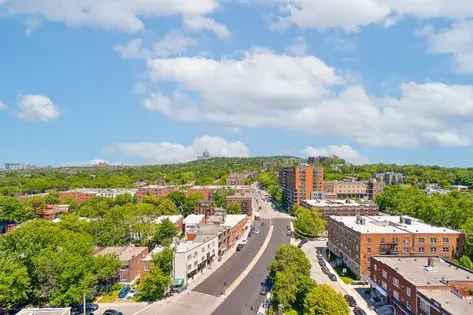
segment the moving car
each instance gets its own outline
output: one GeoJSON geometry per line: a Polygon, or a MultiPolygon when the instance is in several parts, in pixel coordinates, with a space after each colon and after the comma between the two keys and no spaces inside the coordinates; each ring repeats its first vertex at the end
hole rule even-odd
{"type": "Polygon", "coordinates": [[[353,296],[346,294],[344,297],[350,307],[354,307],[357,306],[356,300],[355,300],[353,296]]]}
{"type": "Polygon", "coordinates": [[[104,315],[123,315],[123,313],[112,309],[110,309],[106,310],[103,314],[104,315]]]}
{"type": "Polygon", "coordinates": [[[240,244],[237,245],[236,250],[237,251],[241,251],[243,249],[244,245],[240,243],[240,244]]]}
{"type": "Polygon", "coordinates": [[[337,278],[335,274],[331,273],[329,274],[328,275],[329,279],[332,281],[337,281],[337,278]]]}

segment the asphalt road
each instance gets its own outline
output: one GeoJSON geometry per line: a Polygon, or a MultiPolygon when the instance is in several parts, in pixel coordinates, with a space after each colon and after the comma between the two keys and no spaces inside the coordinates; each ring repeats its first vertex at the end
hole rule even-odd
{"type": "Polygon", "coordinates": [[[254,225],[260,230],[260,234],[255,234],[248,238],[248,242],[242,250],[238,252],[238,251],[216,270],[209,277],[196,287],[193,291],[204,293],[216,296],[220,296],[223,291],[241,274],[255,256],[259,249],[262,245],[269,231],[270,221],[268,220],[262,220],[254,225]],[[260,222],[264,222],[262,227],[260,222]]]}
{"type": "MultiPolygon", "coordinates": [[[[268,267],[274,257],[279,246],[284,243],[289,243],[289,238],[286,234],[289,221],[288,219],[272,219],[272,223],[274,227],[273,233],[269,245],[257,263],[247,276],[240,284],[225,300],[214,312],[213,315],[243,315],[256,314],[259,306],[264,301],[264,296],[260,294],[261,284],[265,279],[268,272],[268,267]],[[254,309],[250,309],[252,305],[254,309]]],[[[247,265],[247,263],[243,261],[242,265],[247,265]]]]}

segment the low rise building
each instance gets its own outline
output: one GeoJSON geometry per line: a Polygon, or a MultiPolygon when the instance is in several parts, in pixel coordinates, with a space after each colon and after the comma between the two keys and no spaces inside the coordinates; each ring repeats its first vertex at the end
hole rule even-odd
{"type": "Polygon", "coordinates": [[[53,220],[57,218],[59,214],[63,214],[69,212],[70,205],[46,205],[46,207],[45,208],[40,210],[39,212],[39,216],[44,219],[49,220],[53,220]]]}
{"type": "Polygon", "coordinates": [[[473,272],[470,271],[441,258],[433,256],[409,256],[397,257],[382,256],[378,257],[371,257],[371,267],[369,283],[376,291],[379,296],[394,307],[398,314],[462,315],[473,314],[473,299],[472,295],[473,285],[473,272]]]}
{"type": "Polygon", "coordinates": [[[230,228],[226,226],[222,225],[210,224],[204,224],[199,227],[196,237],[203,237],[218,236],[218,256],[221,257],[226,253],[230,246],[230,228]]]}
{"type": "Polygon", "coordinates": [[[172,185],[149,185],[145,186],[142,186],[137,189],[136,194],[136,199],[140,201],[147,195],[151,196],[160,197],[165,197],[167,196],[173,192],[180,191],[181,187],[180,186],[172,185]]]}
{"type": "Polygon", "coordinates": [[[118,276],[120,281],[123,282],[129,283],[133,282],[141,277],[145,271],[145,265],[143,260],[148,254],[148,247],[120,246],[114,246],[112,247],[108,247],[98,248],[94,255],[97,256],[109,255],[113,255],[117,257],[121,263],[121,268],[118,276]]]}
{"type": "Polygon", "coordinates": [[[230,232],[228,244],[229,248],[233,247],[242,236],[247,228],[247,224],[249,221],[249,217],[245,215],[226,215],[225,220],[223,225],[229,228],[230,232]]]}
{"type": "Polygon", "coordinates": [[[194,239],[199,229],[200,225],[204,224],[205,222],[205,215],[199,214],[198,215],[194,214],[189,214],[183,221],[185,234],[187,240],[191,240],[194,239]]]}
{"type": "Polygon", "coordinates": [[[369,216],[378,215],[379,211],[379,207],[374,202],[366,201],[365,202],[352,200],[348,199],[344,200],[335,199],[337,200],[329,199],[323,200],[306,200],[302,201],[301,205],[306,208],[319,210],[321,214],[325,217],[332,216],[330,215],[339,216],[351,216],[362,215],[369,216]]]}
{"type": "Polygon", "coordinates": [[[62,202],[74,202],[80,204],[91,199],[98,197],[109,198],[113,199],[120,195],[128,194],[134,197],[138,189],[127,189],[123,188],[111,189],[89,188],[81,188],[72,190],[58,192],[59,198],[62,202]]]}
{"type": "Polygon", "coordinates": [[[382,182],[386,185],[396,185],[403,184],[405,180],[405,176],[401,173],[393,172],[385,172],[383,173],[378,173],[374,176],[378,181],[382,182]]]}
{"type": "Polygon", "coordinates": [[[368,187],[367,182],[358,181],[352,180],[345,180],[343,181],[329,181],[325,182],[324,188],[326,193],[335,194],[338,199],[348,199],[353,198],[360,199],[368,197],[368,187]]]}
{"type": "Polygon", "coordinates": [[[235,193],[237,194],[231,195],[226,197],[225,201],[227,206],[230,204],[236,204],[240,206],[241,212],[243,214],[247,214],[245,215],[251,216],[253,212],[253,199],[251,195],[249,194],[235,193]]]}
{"type": "Polygon", "coordinates": [[[218,238],[215,234],[210,236],[199,236],[192,240],[183,241],[176,245],[174,258],[173,271],[173,276],[175,280],[182,280],[186,285],[198,272],[202,272],[207,268],[212,265],[217,258],[218,252],[218,238]]]}
{"type": "Polygon", "coordinates": [[[425,223],[420,220],[405,216],[395,216],[384,215],[380,216],[328,216],[328,248],[332,254],[338,257],[338,261],[351,269],[353,273],[365,279],[368,277],[370,268],[369,263],[370,257],[382,255],[413,255],[440,256],[448,258],[460,257],[463,252],[464,234],[447,228],[434,226],[425,223]]]}
{"type": "Polygon", "coordinates": [[[257,172],[240,172],[242,173],[231,172],[228,176],[226,180],[226,184],[229,185],[244,185],[248,179],[255,178],[257,174],[255,173],[257,172]]]}

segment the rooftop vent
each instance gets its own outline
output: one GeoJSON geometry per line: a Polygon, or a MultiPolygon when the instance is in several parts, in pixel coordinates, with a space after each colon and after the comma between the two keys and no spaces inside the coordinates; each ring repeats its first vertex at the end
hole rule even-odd
{"type": "Polygon", "coordinates": [[[359,215],[357,215],[356,218],[356,224],[362,225],[366,225],[366,218],[363,217],[359,215]]]}

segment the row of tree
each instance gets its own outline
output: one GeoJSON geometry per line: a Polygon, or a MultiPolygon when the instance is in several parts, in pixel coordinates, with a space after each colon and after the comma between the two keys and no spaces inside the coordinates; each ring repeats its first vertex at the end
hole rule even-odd
{"type": "Polygon", "coordinates": [[[25,223],[13,231],[0,237],[0,305],[8,309],[12,309],[25,304],[39,305],[62,306],[79,303],[83,295],[90,298],[102,290],[106,290],[116,277],[121,264],[114,256],[93,256],[95,245],[93,239],[89,234],[70,229],[66,225],[58,224],[43,220],[32,220],[25,223]]]}
{"type": "Polygon", "coordinates": [[[314,238],[321,235],[321,233],[325,231],[326,223],[325,219],[321,215],[319,211],[314,209],[309,209],[302,207],[296,207],[293,209],[291,209],[291,214],[295,216],[294,226],[296,234],[299,238],[314,238]]]}
{"type": "Polygon", "coordinates": [[[284,245],[279,248],[273,261],[270,267],[270,278],[273,285],[272,289],[273,297],[272,303],[275,309],[282,307],[285,314],[298,315],[323,315],[327,314],[340,315],[349,315],[349,308],[343,296],[327,285],[323,284],[316,284],[310,277],[310,272],[311,266],[310,262],[302,250],[292,245],[284,245]]]}
{"type": "Polygon", "coordinates": [[[473,258],[473,194],[462,192],[451,192],[447,194],[435,194],[429,195],[422,190],[413,186],[407,185],[389,186],[375,199],[381,211],[393,214],[399,214],[412,216],[423,220],[428,223],[439,226],[445,226],[450,228],[464,231],[466,236],[464,249],[465,257],[459,260],[467,267],[473,258]]]}

